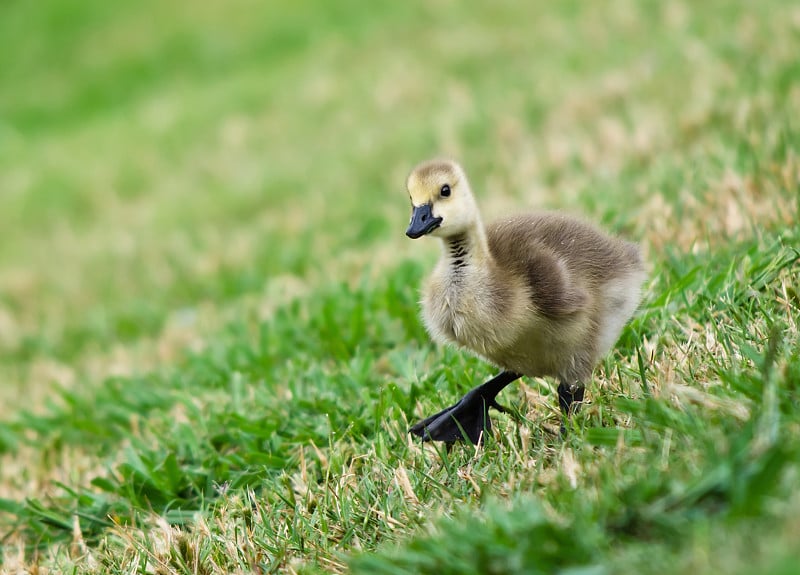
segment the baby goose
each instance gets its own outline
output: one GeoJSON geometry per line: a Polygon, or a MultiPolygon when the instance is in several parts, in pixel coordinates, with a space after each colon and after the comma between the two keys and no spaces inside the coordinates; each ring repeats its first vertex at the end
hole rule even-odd
{"type": "Polygon", "coordinates": [[[483,429],[490,430],[489,407],[504,411],[495,399],[499,391],[522,376],[552,376],[558,379],[558,402],[566,419],[583,400],[584,386],[597,362],[612,348],[621,331],[639,304],[645,272],[638,246],[604,234],[583,221],[557,213],[526,214],[502,219],[485,228],[464,171],[454,161],[436,160],[420,163],[406,179],[413,210],[407,234],[412,240],[427,234],[442,239],[443,255],[424,286],[422,304],[424,322],[431,336],[439,342],[460,345],[504,370],[494,378],[470,391],[456,404],[414,425],[409,431],[425,440],[452,442],[467,437],[474,445],[481,441],[483,429]]]}

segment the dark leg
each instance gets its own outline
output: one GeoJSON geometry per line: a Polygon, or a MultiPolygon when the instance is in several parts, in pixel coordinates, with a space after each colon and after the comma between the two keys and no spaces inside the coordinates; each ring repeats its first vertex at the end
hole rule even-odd
{"type": "Polygon", "coordinates": [[[561,431],[562,435],[566,433],[566,428],[565,424],[570,416],[578,412],[583,401],[585,388],[583,384],[579,382],[568,384],[562,380],[559,384],[557,391],[559,404],[563,415],[564,420],[561,426],[561,431]]]}
{"type": "Polygon", "coordinates": [[[485,383],[476,387],[466,394],[458,403],[435,414],[412,426],[409,431],[427,441],[433,440],[438,441],[453,442],[459,440],[463,440],[465,436],[474,444],[478,444],[481,439],[482,431],[492,429],[488,411],[491,406],[501,411],[506,410],[496,402],[495,398],[499,392],[511,383],[521,377],[520,374],[504,371],[485,383]]]}

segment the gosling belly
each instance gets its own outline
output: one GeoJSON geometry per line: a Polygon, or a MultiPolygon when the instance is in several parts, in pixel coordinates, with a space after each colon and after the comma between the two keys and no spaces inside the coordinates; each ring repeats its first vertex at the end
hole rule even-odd
{"type": "Polygon", "coordinates": [[[497,338],[474,337],[469,339],[456,339],[458,344],[503,369],[531,377],[570,377],[574,374],[583,376],[596,360],[589,324],[585,317],[577,317],[570,321],[561,320],[557,328],[545,321],[519,331],[511,341],[503,342],[503,345],[493,345],[497,338]]]}
{"type": "Polygon", "coordinates": [[[570,361],[562,349],[560,353],[554,353],[548,344],[541,341],[529,340],[512,349],[503,350],[491,357],[487,357],[491,362],[506,370],[532,377],[557,376],[561,372],[564,365],[570,361]]]}

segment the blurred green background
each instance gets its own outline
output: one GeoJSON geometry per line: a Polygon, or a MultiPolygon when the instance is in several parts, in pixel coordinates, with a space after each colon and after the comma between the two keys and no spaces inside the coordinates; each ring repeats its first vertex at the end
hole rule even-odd
{"type": "Polygon", "coordinates": [[[262,290],[265,278],[278,274],[306,275],[340,256],[376,243],[399,244],[405,212],[403,178],[413,164],[431,155],[450,154],[465,162],[477,190],[490,198],[513,197],[517,206],[576,207],[621,225],[647,227],[637,213],[655,196],[700,195],[729,168],[747,167],[749,150],[727,149],[711,162],[694,161],[738,128],[768,114],[783,118],[797,102],[797,16],[790,3],[710,3],[700,10],[682,2],[564,2],[536,5],[439,2],[368,6],[353,2],[107,3],[108,2],[4,2],[0,24],[0,182],[4,208],[0,213],[3,317],[7,323],[3,349],[29,355],[44,350],[65,358],[99,336],[130,338],[160,331],[169,310],[207,298],[219,300],[262,290]]]}

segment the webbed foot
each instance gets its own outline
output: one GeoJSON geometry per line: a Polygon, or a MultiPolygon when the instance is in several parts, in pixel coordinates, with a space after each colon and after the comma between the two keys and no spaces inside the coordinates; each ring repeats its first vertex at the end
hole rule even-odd
{"type": "Polygon", "coordinates": [[[411,427],[409,432],[419,437],[424,441],[440,441],[451,443],[465,438],[476,445],[482,441],[483,431],[491,431],[491,421],[488,408],[492,407],[502,412],[507,410],[495,401],[495,397],[506,385],[519,378],[518,374],[507,372],[503,372],[490,381],[471,390],[457,403],[427,418],[411,427]]]}

